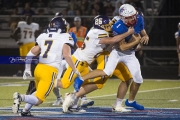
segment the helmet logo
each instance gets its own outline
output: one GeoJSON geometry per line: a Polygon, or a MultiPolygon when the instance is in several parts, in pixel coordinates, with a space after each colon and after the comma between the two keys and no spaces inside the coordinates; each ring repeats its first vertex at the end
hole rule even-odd
{"type": "Polygon", "coordinates": [[[119,12],[121,13],[125,10],[123,6],[122,8],[120,8],[119,12]]]}

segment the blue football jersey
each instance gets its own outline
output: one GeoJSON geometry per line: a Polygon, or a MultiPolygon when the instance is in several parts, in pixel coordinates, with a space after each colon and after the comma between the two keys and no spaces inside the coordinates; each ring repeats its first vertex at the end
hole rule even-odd
{"type": "MultiPolygon", "coordinates": [[[[75,32],[69,32],[69,33],[73,39],[74,40],[74,44],[76,44],[77,40],[77,38],[75,34],[73,33],[75,32]]],[[[71,54],[75,53],[74,52],[74,48],[71,48],[71,54]]]]}
{"type": "MultiPolygon", "coordinates": [[[[124,24],[122,20],[121,19],[119,20],[112,26],[112,30],[114,35],[122,34],[128,31],[128,27],[124,24]]],[[[141,15],[137,15],[137,22],[135,26],[134,25],[135,33],[136,34],[140,34],[141,30],[145,29],[144,28],[144,19],[141,15]]],[[[128,42],[128,41],[131,37],[133,35],[129,35],[129,36],[125,38],[125,41],[128,42]]]]}

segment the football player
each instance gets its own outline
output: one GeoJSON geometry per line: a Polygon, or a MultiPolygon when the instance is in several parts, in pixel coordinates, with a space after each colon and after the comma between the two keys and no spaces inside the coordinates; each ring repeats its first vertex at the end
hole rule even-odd
{"type": "MultiPolygon", "coordinates": [[[[26,17],[25,15],[25,21],[20,21],[18,24],[18,25],[13,34],[13,36],[16,42],[19,46],[19,49],[20,55],[23,59],[26,56],[29,51],[35,44],[35,40],[39,34],[39,24],[32,22],[32,17],[31,15],[27,15],[26,17]]],[[[21,64],[19,69],[17,73],[18,74],[12,75],[15,76],[22,76],[23,66],[23,64],[21,64]]]]}
{"type": "MultiPolygon", "coordinates": [[[[73,59],[75,64],[77,65],[77,69],[80,71],[81,75],[84,75],[88,73],[89,72],[88,69],[89,64],[91,64],[103,51],[107,46],[105,45],[113,44],[120,41],[129,35],[135,32],[134,31],[132,28],[127,29],[129,30],[123,34],[113,37],[109,37],[109,33],[107,32],[111,31],[110,19],[107,16],[99,15],[93,19],[93,26],[91,30],[88,33],[84,41],[82,48],[78,48],[73,55],[73,59]]],[[[70,68],[68,68],[65,73],[61,81],[62,82],[58,84],[59,87],[64,88],[68,88],[73,82],[76,77],[77,76],[72,73],[72,69],[70,68]]],[[[76,93],[80,89],[76,86],[74,86],[76,93]]],[[[64,113],[68,111],[68,107],[67,109],[63,109],[64,113]]],[[[77,103],[78,99],[76,99],[75,103],[77,103]]],[[[65,107],[64,107],[64,103],[62,108],[67,108],[65,107]]],[[[86,84],[85,82],[84,84],[86,84]]]]}
{"type": "MultiPolygon", "coordinates": [[[[104,70],[95,70],[86,75],[81,78],[76,78],[75,81],[75,86],[81,87],[80,83],[82,82],[82,81],[101,76],[110,76],[115,69],[117,65],[119,62],[123,62],[128,68],[133,78],[133,81],[131,85],[130,90],[129,99],[127,99],[125,103],[127,107],[128,106],[133,107],[139,110],[144,110],[144,106],[139,104],[134,100],[138,90],[140,86],[143,81],[143,79],[141,75],[140,65],[135,55],[135,47],[130,49],[124,49],[127,47],[126,45],[128,42],[130,46],[131,41],[133,41],[132,36],[133,35],[130,35],[120,42],[118,46],[114,46],[115,48],[110,54],[104,70]]],[[[137,12],[134,7],[128,4],[125,4],[120,7],[119,12],[121,19],[116,22],[113,26],[113,34],[117,35],[122,34],[127,31],[128,28],[133,26],[136,34],[141,34],[142,38],[138,35],[135,35],[140,39],[140,43],[142,43],[147,44],[149,39],[149,38],[144,29],[144,22],[143,17],[137,14],[137,12]]],[[[125,82],[121,82],[121,83],[118,90],[116,103],[115,104],[116,107],[118,103],[120,107],[121,106],[123,97],[126,93],[130,83],[129,81],[125,82]]],[[[73,94],[69,95],[67,101],[65,99],[65,107],[70,106],[73,100],[73,99],[70,98],[75,96],[75,95],[73,94]],[[68,101],[69,98],[69,103],[68,101]]],[[[75,97],[78,97],[84,94],[80,93],[77,93],[76,92],[75,97]]],[[[139,43],[138,45],[138,50],[139,48],[139,43]]],[[[83,91],[87,91],[88,87],[87,89],[83,91]]]]}
{"type": "Polygon", "coordinates": [[[176,32],[175,33],[176,44],[177,48],[178,58],[179,62],[178,69],[178,79],[180,79],[180,21],[178,24],[178,31],[176,32]]]}
{"type": "MultiPolygon", "coordinates": [[[[55,100],[53,104],[51,105],[56,106],[57,106],[63,103],[63,99],[61,94],[60,93],[60,88],[54,87],[53,92],[55,95],[57,99],[56,98],[56,102],[55,100]]],[[[61,64],[60,67],[61,68],[63,69],[59,70],[57,78],[57,80],[60,80],[61,77],[64,70],[65,71],[67,69],[68,65],[66,61],[66,60],[63,59],[61,64]]],[[[69,32],[69,33],[71,36],[74,42],[74,44],[71,48],[71,53],[72,55],[77,47],[76,43],[77,39],[75,34],[73,32],[69,32]]],[[[63,17],[62,14],[58,13],[56,13],[55,16],[58,16],[63,17]]],[[[69,31],[70,26],[68,22],[67,25],[67,31],[69,31]]]]}
{"type": "Polygon", "coordinates": [[[56,85],[56,80],[58,72],[58,70],[62,70],[59,67],[61,63],[63,57],[64,57],[68,64],[74,74],[80,75],[79,71],[76,68],[72,60],[71,55],[71,50],[70,48],[74,43],[69,33],[67,33],[67,29],[66,20],[60,17],[55,17],[50,21],[49,26],[47,33],[44,33],[38,36],[36,43],[36,44],[28,53],[26,57],[27,61],[26,62],[25,69],[23,77],[23,79],[28,79],[26,78],[31,77],[31,64],[30,64],[32,57],[38,55],[40,52],[39,58],[39,62],[35,69],[34,74],[35,78],[36,92],[30,95],[23,95],[16,92],[13,95],[14,103],[12,107],[12,109],[14,113],[18,113],[18,112],[21,102],[26,102],[26,104],[24,108],[21,112],[21,116],[31,116],[30,109],[31,109],[33,105],[38,105],[44,102],[46,98],[51,92],[53,90],[55,83],[56,85]]]}

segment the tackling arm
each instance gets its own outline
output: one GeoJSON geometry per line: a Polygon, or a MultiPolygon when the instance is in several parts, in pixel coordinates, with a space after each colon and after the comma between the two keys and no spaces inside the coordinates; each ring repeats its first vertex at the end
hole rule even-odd
{"type": "Polygon", "coordinates": [[[113,44],[120,41],[126,37],[134,33],[134,28],[129,28],[127,32],[116,36],[111,38],[112,37],[102,38],[99,42],[99,44],[113,44]]]}
{"type": "Polygon", "coordinates": [[[74,88],[76,92],[78,92],[83,82],[83,79],[82,81],[81,76],[79,72],[76,68],[72,60],[71,55],[71,50],[69,46],[70,45],[64,44],[63,49],[63,56],[70,67],[71,67],[75,74],[77,74],[77,75],[79,78],[79,80],[75,80],[74,83],[74,88]]]}
{"type": "Polygon", "coordinates": [[[121,41],[120,40],[119,46],[122,51],[126,51],[125,50],[133,48],[134,46],[138,44],[141,39],[140,35],[138,33],[138,36],[132,35],[132,39],[131,37],[132,40],[129,40],[132,42],[126,43],[125,40],[121,41]]]}

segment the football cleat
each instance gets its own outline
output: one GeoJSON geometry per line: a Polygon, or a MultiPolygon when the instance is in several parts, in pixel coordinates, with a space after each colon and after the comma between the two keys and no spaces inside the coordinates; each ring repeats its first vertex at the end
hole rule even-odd
{"type": "Polygon", "coordinates": [[[117,112],[125,113],[130,112],[132,111],[130,110],[125,108],[120,105],[118,105],[114,104],[112,107],[112,111],[117,112]]]}
{"type": "Polygon", "coordinates": [[[55,106],[60,106],[58,105],[63,104],[63,100],[64,101],[62,97],[58,98],[56,100],[52,105],[55,106]]]}
{"type": "Polygon", "coordinates": [[[21,116],[34,116],[30,114],[32,113],[29,111],[25,112],[24,113],[22,109],[20,115],[21,116]]]}
{"type": "Polygon", "coordinates": [[[70,113],[76,113],[74,112],[85,113],[86,111],[86,110],[79,108],[81,107],[73,108],[70,107],[70,109],[69,107],[67,112],[70,113]]]}
{"type": "Polygon", "coordinates": [[[94,101],[86,98],[87,99],[81,99],[81,102],[80,106],[86,108],[89,106],[90,106],[94,105],[94,101]]]}
{"type": "Polygon", "coordinates": [[[17,73],[12,76],[15,77],[22,77],[23,75],[24,74],[20,71],[17,72],[17,73]]]}
{"type": "Polygon", "coordinates": [[[17,92],[16,91],[13,95],[14,102],[12,108],[13,113],[18,113],[18,112],[22,99],[19,93],[17,92]]]}
{"type": "Polygon", "coordinates": [[[62,106],[63,112],[66,112],[64,113],[68,112],[68,108],[72,106],[74,104],[75,100],[75,98],[76,98],[74,93],[69,93],[66,97],[64,101],[62,106]]]}
{"type": "Polygon", "coordinates": [[[131,103],[128,102],[128,99],[126,99],[125,104],[126,106],[133,107],[138,110],[144,110],[144,106],[139,104],[135,101],[131,103]]]}

